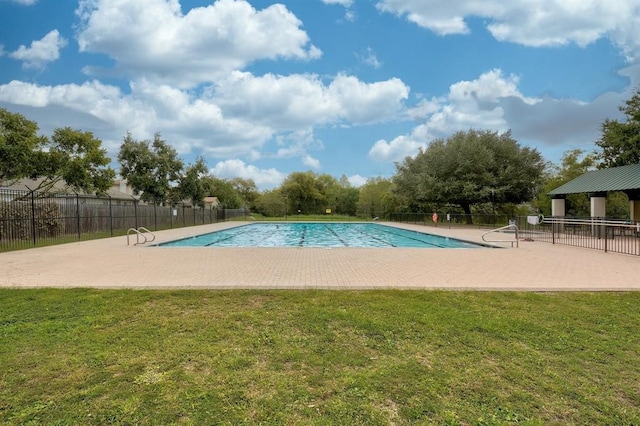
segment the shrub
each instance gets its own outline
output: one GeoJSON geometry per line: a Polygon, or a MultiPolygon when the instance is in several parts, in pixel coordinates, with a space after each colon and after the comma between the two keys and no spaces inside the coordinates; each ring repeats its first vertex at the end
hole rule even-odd
{"type": "Polygon", "coordinates": [[[35,224],[36,233],[39,238],[51,238],[61,235],[63,228],[63,223],[60,218],[60,208],[56,203],[49,201],[44,201],[40,200],[32,206],[31,202],[22,200],[17,200],[0,204],[0,238],[5,239],[31,239],[33,234],[32,227],[35,224]]]}

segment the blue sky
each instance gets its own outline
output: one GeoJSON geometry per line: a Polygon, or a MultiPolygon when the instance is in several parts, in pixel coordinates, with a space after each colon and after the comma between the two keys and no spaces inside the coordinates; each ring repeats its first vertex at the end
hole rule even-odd
{"type": "Polygon", "coordinates": [[[215,176],[252,178],[261,190],[276,187],[292,172],[307,171],[347,177],[356,187],[372,177],[391,177],[395,172],[394,163],[413,155],[435,138],[446,138],[458,130],[481,129],[508,131],[523,145],[537,148],[547,160],[558,163],[564,152],[576,148],[592,151],[605,118],[621,119],[618,109],[640,84],[640,2],[636,0],[539,0],[456,0],[289,0],[278,2],[263,0],[79,0],[0,0],[0,106],[38,122],[42,134],[50,136],[54,128],[67,126],[96,134],[114,160],[127,131],[137,140],[151,139],[158,131],[188,164],[202,155],[215,176]]]}

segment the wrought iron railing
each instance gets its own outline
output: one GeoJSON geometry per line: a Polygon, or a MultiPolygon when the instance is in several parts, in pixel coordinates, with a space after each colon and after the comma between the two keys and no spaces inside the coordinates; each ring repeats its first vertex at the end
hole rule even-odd
{"type": "Polygon", "coordinates": [[[155,231],[159,230],[214,223],[227,220],[248,214],[244,209],[219,209],[169,205],[163,206],[142,204],[133,199],[118,199],[107,197],[86,196],[81,194],[49,194],[27,191],[0,189],[0,251],[6,251],[74,241],[119,235],[125,235],[128,229],[144,227],[155,231]]]}
{"type": "Polygon", "coordinates": [[[640,222],[607,218],[590,218],[546,217],[539,215],[519,216],[511,218],[503,215],[455,215],[439,214],[435,222],[432,213],[395,213],[390,216],[392,221],[425,225],[426,226],[451,228],[458,227],[468,227],[483,229],[491,229],[514,224],[519,230],[519,238],[524,240],[545,242],[556,244],[573,246],[632,255],[640,255],[640,222]]]}
{"type": "Polygon", "coordinates": [[[632,255],[640,255],[640,222],[629,221],[604,218],[578,218],[529,216],[515,218],[520,230],[521,238],[531,240],[586,248],[632,255]]]}

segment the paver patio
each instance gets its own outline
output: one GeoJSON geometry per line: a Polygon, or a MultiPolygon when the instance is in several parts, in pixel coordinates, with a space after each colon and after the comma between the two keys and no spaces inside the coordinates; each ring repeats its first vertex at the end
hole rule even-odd
{"type": "MultiPolygon", "coordinates": [[[[377,248],[176,248],[127,245],[126,236],[3,253],[0,253],[0,288],[55,287],[217,289],[241,288],[246,289],[364,289],[382,288],[423,289],[567,291],[619,291],[640,290],[640,256],[625,255],[534,241],[520,241],[520,248],[470,249],[377,248]]],[[[228,222],[157,232],[156,243],[237,226],[241,222],[228,222]]],[[[436,228],[417,225],[390,225],[478,242],[485,230],[436,228]]]]}

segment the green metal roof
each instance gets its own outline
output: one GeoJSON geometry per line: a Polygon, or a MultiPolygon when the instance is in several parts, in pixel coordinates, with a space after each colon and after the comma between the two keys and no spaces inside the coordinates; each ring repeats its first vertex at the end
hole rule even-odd
{"type": "Polygon", "coordinates": [[[549,192],[548,195],[560,195],[578,193],[594,193],[614,191],[636,190],[640,190],[640,164],[630,165],[591,171],[584,174],[549,192]]]}

